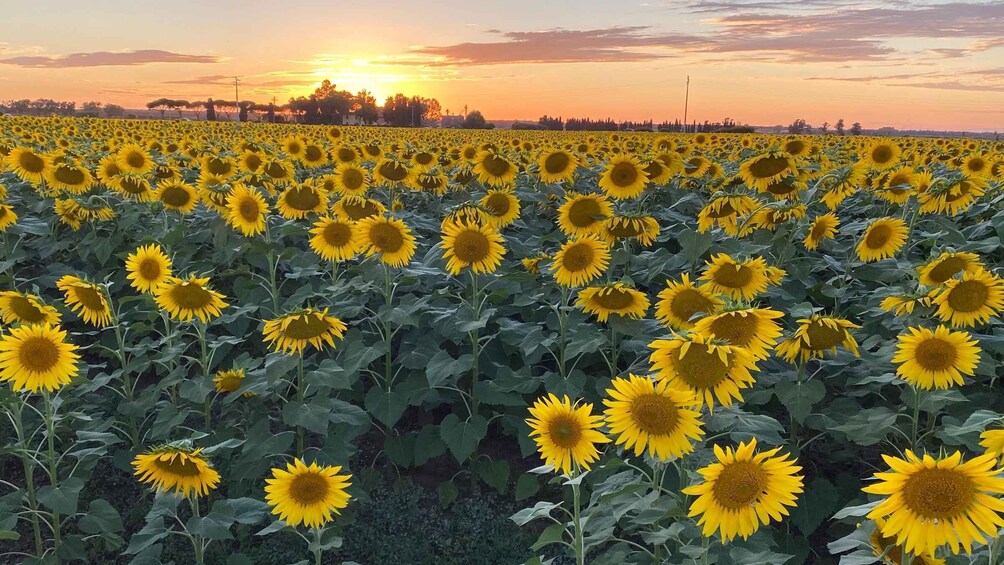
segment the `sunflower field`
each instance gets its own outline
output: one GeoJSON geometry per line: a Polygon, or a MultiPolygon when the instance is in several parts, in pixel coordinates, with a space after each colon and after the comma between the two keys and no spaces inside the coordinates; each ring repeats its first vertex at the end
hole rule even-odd
{"type": "MultiPolygon", "coordinates": [[[[1004,359],[1004,251],[1004,143],[984,140],[772,135],[471,131],[195,122],[0,117],[0,563],[251,563],[938,564],[1004,564],[1004,396],[998,390],[1004,359]],[[386,535],[424,527],[434,513],[487,493],[504,519],[476,533],[450,534],[462,557],[449,561],[434,549],[417,550],[386,535]],[[387,483],[431,489],[421,514],[392,523],[388,533],[359,533],[395,509],[373,504],[387,483]],[[480,540],[493,531],[508,552],[487,552],[480,540]]],[[[478,510],[460,522],[485,519],[478,510]]]]}

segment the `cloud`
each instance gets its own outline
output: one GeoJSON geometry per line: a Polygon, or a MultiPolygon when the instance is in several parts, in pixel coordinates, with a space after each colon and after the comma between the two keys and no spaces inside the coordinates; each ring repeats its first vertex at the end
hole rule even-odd
{"type": "Polygon", "coordinates": [[[0,64],[10,65],[28,68],[76,68],[106,66],[131,66],[158,63],[215,63],[223,60],[218,56],[182,54],[160,50],[132,50],[119,52],[89,52],[50,56],[22,56],[0,59],[0,64]]]}

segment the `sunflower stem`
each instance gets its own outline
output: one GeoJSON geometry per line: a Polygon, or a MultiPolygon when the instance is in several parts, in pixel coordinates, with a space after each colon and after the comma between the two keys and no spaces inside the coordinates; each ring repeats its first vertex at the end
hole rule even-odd
{"type": "MultiPolygon", "coordinates": [[[[204,565],[204,546],[202,536],[196,533],[191,535],[195,554],[195,563],[198,565],[204,565]]],[[[192,510],[193,517],[200,518],[200,511],[198,498],[194,495],[188,499],[192,510]]]]}
{"type": "MultiPolygon", "coordinates": [[[[198,339],[200,346],[200,366],[202,370],[204,379],[209,381],[208,353],[206,331],[207,333],[206,323],[200,321],[195,324],[198,339]]],[[[204,403],[204,423],[206,433],[210,433],[212,421],[212,402],[213,398],[211,394],[207,393],[204,403]]]]}
{"type": "Polygon", "coordinates": [[[116,310],[116,315],[113,321],[113,325],[118,348],[118,355],[122,371],[122,376],[123,386],[126,398],[130,406],[128,407],[129,413],[127,416],[130,433],[130,438],[134,447],[140,448],[139,429],[131,406],[134,401],[134,397],[135,389],[129,374],[126,348],[123,335],[119,321],[119,315],[116,310]]]}
{"type": "Polygon", "coordinates": [[[997,565],[1000,557],[1000,552],[1003,538],[999,536],[994,539],[990,547],[988,559],[988,565],[997,565]]]}
{"type": "Polygon", "coordinates": [[[913,387],[914,391],[914,406],[912,422],[911,446],[913,449],[917,449],[919,426],[919,420],[922,400],[921,395],[921,391],[918,387],[913,387]]]}
{"type": "Polygon", "coordinates": [[[278,257],[275,255],[272,244],[271,231],[269,228],[269,224],[266,217],[265,228],[265,237],[268,248],[269,274],[270,293],[272,300],[272,309],[273,317],[277,317],[279,310],[279,296],[277,282],[278,257]]]}
{"type": "Polygon", "coordinates": [[[616,378],[618,375],[619,354],[618,341],[618,334],[614,326],[610,324],[610,334],[611,356],[610,364],[611,372],[611,378],[616,378]]]}
{"type": "MultiPolygon", "coordinates": [[[[480,334],[479,329],[475,326],[470,333],[470,337],[472,345],[472,354],[473,358],[472,365],[471,397],[472,411],[472,416],[477,414],[478,404],[475,393],[479,375],[480,339],[480,334]]],[[[480,318],[481,309],[480,298],[480,290],[478,284],[478,275],[471,270],[471,308],[474,322],[477,323],[480,318]]]]}
{"type": "Polygon", "coordinates": [[[577,481],[572,484],[573,498],[573,516],[574,538],[573,546],[577,565],[585,565],[584,538],[581,525],[580,508],[580,482],[577,481]]]}
{"type": "MultiPolygon", "coordinates": [[[[383,320],[384,332],[384,336],[387,348],[385,354],[385,380],[384,384],[388,393],[390,394],[393,376],[393,351],[392,344],[393,334],[388,320],[383,320]]],[[[383,263],[384,277],[384,293],[386,310],[385,317],[389,319],[391,312],[393,297],[392,279],[389,265],[383,263]]]]}
{"type": "MultiPolygon", "coordinates": [[[[298,357],[297,374],[297,381],[296,392],[298,404],[302,407],[304,404],[305,385],[304,384],[304,360],[303,351],[301,350],[298,357]]],[[[302,425],[298,425],[296,429],[297,437],[296,441],[297,449],[297,453],[300,458],[304,457],[304,430],[302,425]]]]}
{"type": "Polygon", "coordinates": [[[702,548],[701,565],[709,565],[709,558],[710,538],[706,536],[702,536],[702,548]]]}
{"type": "MultiPolygon", "coordinates": [[[[55,445],[55,411],[48,391],[46,389],[43,394],[45,409],[45,422],[48,452],[48,470],[50,485],[55,489],[58,484],[58,460],[56,456],[55,445]]],[[[54,544],[54,552],[56,563],[60,562],[59,550],[61,543],[61,520],[59,512],[53,510],[51,528],[52,528],[54,544]]]]}
{"type": "MultiPolygon", "coordinates": [[[[38,506],[34,481],[34,466],[29,457],[20,457],[23,465],[26,482],[26,486],[34,539],[37,557],[41,558],[45,555],[38,515],[38,506]]],[[[27,449],[24,434],[22,415],[22,408],[28,401],[24,398],[21,406],[11,412],[18,444],[21,449],[27,449]]]]}
{"type": "Polygon", "coordinates": [[[559,321],[559,350],[558,363],[559,373],[563,379],[567,379],[566,363],[567,327],[568,325],[567,306],[569,294],[569,288],[561,286],[561,302],[557,313],[559,321]]]}
{"type": "Polygon", "coordinates": [[[322,539],[322,535],[323,529],[315,527],[314,530],[315,535],[316,545],[313,551],[315,565],[322,565],[322,551],[321,547],[322,539]]]}

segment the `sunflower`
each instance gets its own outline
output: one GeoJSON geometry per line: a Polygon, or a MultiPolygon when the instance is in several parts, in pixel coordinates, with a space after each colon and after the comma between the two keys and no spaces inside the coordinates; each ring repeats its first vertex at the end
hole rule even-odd
{"type": "Polygon", "coordinates": [[[39,324],[58,325],[60,321],[60,314],[53,306],[47,305],[36,295],[22,293],[15,291],[0,291],[0,320],[7,324],[39,324]]]}
{"type": "Polygon", "coordinates": [[[766,359],[781,335],[781,328],[774,320],[781,318],[785,315],[772,309],[754,308],[731,310],[704,317],[696,322],[693,327],[694,331],[712,339],[723,340],[734,346],[746,348],[758,359],[766,359]]]}
{"type": "Polygon", "coordinates": [[[1004,493],[1004,479],[999,478],[996,458],[991,454],[982,455],[963,463],[960,451],[939,460],[926,453],[921,459],[912,450],[906,450],[906,459],[883,455],[883,459],[890,468],[889,472],[875,473],[874,478],[878,481],[863,488],[863,492],[885,496],[866,516],[872,520],[886,518],[880,533],[885,537],[892,538],[909,553],[932,555],[939,547],[949,544],[953,554],[958,554],[961,546],[970,554],[974,543],[985,543],[988,536],[996,536],[999,528],[1004,526],[1004,519],[998,514],[1004,510],[1004,504],[995,496],[1004,493]]]}
{"type": "Polygon", "coordinates": [[[329,159],[327,152],[319,145],[315,143],[307,143],[304,147],[302,154],[299,156],[298,160],[307,167],[314,168],[322,166],[328,163],[329,159]]]}
{"type": "Polygon", "coordinates": [[[311,184],[307,183],[293,185],[280,193],[278,199],[278,212],[284,218],[292,220],[306,218],[310,213],[320,214],[328,209],[328,196],[311,184]]]}
{"type": "Polygon", "coordinates": [[[383,215],[386,211],[386,207],[379,201],[363,197],[350,195],[342,198],[337,201],[332,208],[333,212],[351,221],[356,222],[363,219],[383,215]]]}
{"type": "Polygon", "coordinates": [[[739,174],[743,181],[752,189],[762,192],[767,190],[768,185],[780,180],[789,175],[793,176],[798,174],[797,167],[792,156],[785,152],[768,152],[747,160],[740,165],[739,174]]]}
{"type": "Polygon", "coordinates": [[[371,216],[357,222],[355,227],[357,239],[367,256],[380,255],[380,260],[385,264],[395,267],[401,267],[409,263],[415,252],[416,248],[415,239],[407,225],[399,219],[385,216],[371,216]]]}
{"type": "MultiPolygon", "coordinates": [[[[217,393],[224,394],[232,393],[240,389],[246,377],[244,369],[219,370],[213,379],[214,387],[217,393]]],[[[253,392],[247,391],[242,395],[246,397],[256,396],[253,392]]]]}
{"type": "Polygon", "coordinates": [[[185,214],[192,212],[195,208],[198,202],[197,194],[194,187],[186,183],[179,180],[171,180],[159,183],[153,197],[162,203],[165,209],[179,212],[185,214]]]}
{"type": "Polygon", "coordinates": [[[957,327],[975,326],[989,321],[991,317],[998,314],[1004,307],[1004,279],[982,269],[975,272],[963,274],[961,278],[951,278],[941,287],[932,292],[931,302],[936,308],[935,315],[941,320],[957,327]]]}
{"type": "Polygon", "coordinates": [[[799,326],[794,335],[778,344],[777,352],[788,361],[794,363],[799,359],[802,364],[810,359],[821,358],[829,351],[835,353],[838,346],[842,346],[858,356],[857,342],[849,330],[860,327],[845,319],[815,314],[811,318],[798,320],[799,326]]]}
{"type": "Polygon", "coordinates": [[[977,154],[971,154],[963,160],[960,168],[962,172],[968,176],[983,177],[990,177],[992,174],[991,168],[992,164],[985,155],[977,154]]]}
{"type": "Polygon", "coordinates": [[[16,147],[10,151],[5,158],[7,168],[22,180],[30,183],[35,186],[39,185],[43,182],[45,172],[51,165],[51,160],[47,155],[37,152],[32,149],[25,147],[16,147]]]}
{"type": "Polygon", "coordinates": [[[488,222],[499,229],[506,227],[512,224],[520,214],[520,203],[517,197],[513,194],[509,192],[501,190],[489,190],[479,203],[488,213],[485,217],[488,222]]]}
{"type": "Polygon", "coordinates": [[[665,326],[681,330],[689,329],[693,327],[692,319],[699,314],[709,314],[718,310],[723,304],[716,294],[710,291],[706,285],[695,285],[690,279],[688,274],[684,272],[680,282],[672,281],[667,281],[667,287],[658,294],[659,300],[656,305],[656,319],[665,326]]]}
{"type": "Polygon", "coordinates": [[[912,314],[917,304],[927,305],[929,301],[926,297],[922,297],[896,296],[895,295],[884,298],[880,304],[880,308],[885,311],[892,312],[897,316],[903,316],[912,314]]]}
{"type": "Polygon", "coordinates": [[[505,253],[502,236],[493,228],[489,226],[479,226],[473,223],[450,222],[443,225],[442,245],[444,252],[444,257],[447,261],[447,270],[454,276],[458,275],[463,269],[468,268],[474,273],[492,273],[498,268],[505,253]]]}
{"type": "Polygon", "coordinates": [[[698,233],[705,233],[716,225],[729,235],[735,236],[739,234],[738,219],[752,212],[758,205],[757,201],[747,195],[728,195],[716,197],[704,206],[698,215],[698,233]]]}
{"type": "Polygon", "coordinates": [[[13,211],[13,207],[9,205],[0,203],[0,233],[4,232],[11,226],[16,223],[18,219],[18,215],[13,211]]]}
{"type": "Polygon", "coordinates": [[[860,260],[864,262],[870,262],[892,257],[899,251],[906,242],[909,235],[909,229],[903,219],[886,217],[872,221],[866,229],[860,242],[856,247],[856,252],[860,260]]]}
{"type": "Polygon", "coordinates": [[[921,284],[934,287],[941,286],[960,273],[972,274],[984,268],[979,256],[973,253],[965,252],[950,252],[946,251],[931,261],[917,268],[918,276],[921,284]]]}
{"type": "Polygon", "coordinates": [[[885,520],[881,519],[874,520],[875,528],[870,537],[869,541],[873,551],[874,556],[881,558],[879,562],[889,565],[945,565],[944,560],[928,555],[912,555],[909,563],[904,563],[904,555],[903,548],[895,543],[895,538],[882,536],[881,530],[885,525],[885,520]]]}
{"type": "Polygon", "coordinates": [[[218,487],[220,476],[200,450],[181,445],[165,445],[136,456],[132,462],[136,475],[141,482],[151,485],[159,492],[173,492],[186,497],[193,496],[205,496],[218,487]]]}
{"type": "Polygon", "coordinates": [[[145,149],[136,144],[127,144],[118,149],[116,156],[116,164],[123,173],[129,173],[139,175],[144,175],[152,171],[156,164],[145,149]]]}
{"type": "Polygon", "coordinates": [[[158,244],[138,247],[135,252],[129,255],[126,261],[127,277],[134,288],[142,292],[148,292],[152,293],[155,288],[172,276],[172,264],[170,259],[158,244]]]}
{"type": "Polygon", "coordinates": [[[88,191],[94,183],[93,177],[87,168],[66,162],[62,162],[46,168],[44,175],[50,187],[59,190],[64,190],[73,194],[82,194],[88,191]]]}
{"type": "Polygon", "coordinates": [[[475,158],[473,172],[478,178],[480,182],[486,185],[499,188],[512,186],[518,173],[518,168],[503,156],[495,151],[486,150],[478,153],[477,157],[475,158]]]}
{"type": "Polygon", "coordinates": [[[826,239],[834,239],[837,233],[837,229],[839,226],[839,219],[834,213],[827,213],[816,217],[811,225],[807,235],[803,243],[807,250],[816,250],[821,242],[826,239]]]}
{"type": "Polygon", "coordinates": [[[554,256],[551,267],[556,282],[560,285],[568,287],[574,287],[586,284],[598,277],[605,271],[610,260],[610,253],[608,247],[601,241],[593,236],[588,236],[566,242],[554,256]]]}
{"type": "Polygon", "coordinates": [[[254,236],[265,231],[267,218],[270,210],[268,205],[261,193],[254,189],[240,184],[231,191],[227,204],[227,220],[230,225],[248,237],[254,236]]]}
{"type": "Polygon", "coordinates": [[[521,263],[525,269],[532,274],[538,274],[540,270],[540,263],[542,262],[551,260],[551,256],[544,254],[543,254],[532,257],[522,258],[521,263]]]}
{"type": "Polygon", "coordinates": [[[119,176],[113,179],[113,184],[111,188],[128,199],[138,202],[146,202],[150,201],[154,198],[155,194],[151,186],[149,179],[134,173],[128,173],[119,176]]]}
{"type": "Polygon", "coordinates": [[[573,475],[579,467],[587,470],[600,457],[596,445],[611,441],[599,430],[604,417],[592,414],[593,404],[572,404],[566,395],[561,400],[552,393],[547,396],[539,399],[528,409],[532,417],[526,420],[531,429],[530,437],[534,439],[544,462],[564,474],[573,475]]]}
{"type": "Polygon", "coordinates": [[[0,381],[10,381],[15,391],[28,391],[34,393],[41,389],[52,392],[57,390],[72,380],[80,372],[76,362],[79,358],[76,346],[65,341],[67,332],[58,327],[46,324],[25,324],[10,329],[8,333],[0,334],[0,381]]]}
{"type": "Polygon", "coordinates": [[[220,315],[222,309],[227,306],[223,295],[213,290],[209,285],[209,277],[200,278],[190,274],[187,279],[172,277],[157,287],[153,292],[158,306],[169,314],[173,319],[181,321],[189,321],[195,316],[204,323],[220,315]]]}
{"type": "MultiPolygon", "coordinates": [[[[201,171],[214,175],[229,177],[235,173],[235,161],[230,157],[208,154],[201,158],[201,171]]],[[[252,172],[258,167],[252,167],[247,172],[252,172]]]]}
{"type": "Polygon", "coordinates": [[[920,205],[919,211],[923,214],[934,213],[946,213],[952,216],[956,215],[966,210],[975,202],[976,198],[983,196],[989,187],[987,180],[979,177],[960,178],[947,185],[921,193],[918,197],[920,205]]]}
{"type": "Polygon", "coordinates": [[[727,254],[722,253],[712,257],[700,279],[706,282],[712,292],[726,295],[735,300],[749,300],[766,291],[769,284],[768,276],[768,267],[765,260],[759,257],[742,261],[737,261],[727,254]]]}
{"type": "Polygon", "coordinates": [[[637,240],[643,247],[649,247],[654,243],[661,230],[658,220],[650,216],[615,216],[603,222],[601,235],[612,242],[630,239],[637,240]]]}
{"type": "Polygon", "coordinates": [[[963,375],[972,376],[979,362],[980,350],[978,342],[967,332],[950,330],[944,326],[939,326],[933,330],[913,327],[908,328],[909,334],[899,335],[897,350],[892,360],[897,366],[897,376],[914,386],[925,390],[949,388],[953,384],[964,385],[963,375]]]}
{"type": "Polygon", "coordinates": [[[637,158],[627,155],[618,155],[609,160],[599,178],[599,186],[611,197],[618,200],[635,198],[644,192],[648,179],[647,173],[637,158]]]}
{"type": "Polygon", "coordinates": [[[613,215],[613,208],[606,195],[596,194],[580,194],[570,193],[571,195],[558,209],[558,227],[566,236],[579,237],[601,232],[603,225],[603,221],[613,215]]]}
{"type": "Polygon", "coordinates": [[[341,219],[336,217],[323,217],[314,223],[310,233],[314,235],[309,242],[312,249],[324,260],[340,262],[350,260],[360,252],[361,247],[357,238],[353,223],[341,219]]]}
{"type": "Polygon", "coordinates": [[[264,162],[261,169],[270,182],[277,186],[283,186],[293,180],[294,174],[293,168],[290,163],[277,158],[273,158],[264,162]]]}
{"type": "Polygon", "coordinates": [[[81,206],[74,200],[68,199],[56,199],[53,206],[55,214],[60,218],[60,222],[71,227],[72,229],[76,230],[80,229],[82,223],[85,219],[82,214],[81,206]]]}
{"type": "Polygon", "coordinates": [[[699,441],[704,435],[701,425],[700,412],[694,409],[697,403],[694,395],[687,391],[670,387],[666,381],[656,384],[649,378],[631,374],[626,378],[613,379],[612,388],[605,390],[608,398],[603,401],[606,408],[604,415],[611,434],[615,435],[615,444],[623,445],[625,449],[634,451],[635,456],[640,456],[647,448],[649,456],[664,461],[675,458],[680,458],[694,450],[693,441],[699,441]]]}
{"type": "Polygon", "coordinates": [[[542,154],[537,161],[539,169],[539,176],[541,180],[546,183],[558,183],[568,181],[573,178],[578,162],[576,157],[568,151],[561,149],[557,149],[542,154]]]}
{"type": "Polygon", "coordinates": [[[448,188],[449,179],[442,171],[437,170],[420,173],[417,177],[416,185],[419,189],[441,195],[445,194],[448,188]]]}
{"type": "Polygon", "coordinates": [[[684,336],[675,335],[672,339],[652,341],[649,346],[653,351],[650,357],[652,369],[658,381],[667,381],[674,387],[690,391],[696,395],[699,405],[708,407],[712,412],[716,397],[721,406],[731,406],[735,400],[743,401],[741,390],[751,387],[755,380],[750,371],[758,371],[755,356],[747,349],[730,345],[716,345],[708,338],[699,334],[684,336]]]}
{"type": "Polygon", "coordinates": [[[780,521],[789,513],[787,507],[794,507],[799,494],[803,492],[803,477],[799,474],[801,468],[789,454],[778,455],[780,447],[757,453],[757,441],[755,437],[748,443],[740,443],[736,449],[713,446],[717,462],[697,470],[703,479],[701,483],[682,489],[684,494],[698,497],[690,506],[688,517],[702,516],[698,522],[704,536],[709,537],[717,530],[725,543],[738,536],[746,539],[759,529],[760,525],[768,525],[772,521],[780,521]]]}
{"type": "Polygon", "coordinates": [[[64,302],[87,323],[99,327],[106,327],[110,324],[112,317],[110,307],[103,289],[98,285],[70,275],[65,275],[57,281],[57,288],[65,293],[64,302]]]}
{"type": "Polygon", "coordinates": [[[328,315],[328,308],[321,311],[308,308],[285,315],[275,319],[265,321],[263,332],[265,341],[271,344],[276,352],[284,351],[290,354],[302,353],[308,344],[321,351],[325,341],[331,348],[335,347],[334,338],[343,339],[346,326],[340,319],[328,315]]]}
{"type": "Polygon", "coordinates": [[[600,322],[606,322],[609,316],[614,314],[624,317],[639,319],[645,316],[649,307],[649,299],[644,293],[620,283],[614,283],[600,286],[592,286],[581,290],[578,295],[577,302],[578,307],[589,314],[595,314],[600,322]]]}
{"type": "Polygon", "coordinates": [[[980,436],[981,440],[980,444],[985,450],[986,454],[991,454],[998,458],[1004,456],[1004,430],[1000,429],[982,431],[980,436]]]}
{"type": "Polygon", "coordinates": [[[288,463],[285,471],[280,468],[272,468],[272,477],[266,480],[266,501],[272,508],[272,513],[279,516],[281,520],[294,527],[302,524],[309,528],[319,528],[334,519],[332,514],[340,514],[340,509],[345,508],[351,497],[346,490],[350,485],[351,475],[343,475],[337,474],[343,469],[339,466],[320,466],[315,462],[308,466],[297,457],[293,463],[288,463]]]}
{"type": "Polygon", "coordinates": [[[377,184],[383,186],[390,186],[401,185],[410,186],[414,179],[414,173],[407,164],[392,158],[385,157],[379,160],[376,164],[373,170],[374,179],[377,184]]]}
{"type": "Polygon", "coordinates": [[[874,169],[884,169],[893,167],[899,160],[901,152],[900,147],[891,141],[883,140],[872,143],[861,157],[861,161],[874,169]]]}

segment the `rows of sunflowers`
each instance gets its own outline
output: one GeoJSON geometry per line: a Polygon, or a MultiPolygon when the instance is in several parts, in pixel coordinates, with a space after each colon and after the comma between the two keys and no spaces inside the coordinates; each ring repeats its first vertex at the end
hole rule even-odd
{"type": "Polygon", "coordinates": [[[160,564],[171,546],[182,562],[252,562],[240,553],[268,535],[301,540],[304,563],[338,563],[342,528],[367,490],[356,479],[365,468],[403,475],[436,461],[450,464],[438,491],[447,504],[463,489],[493,489],[528,505],[511,520],[538,535],[529,563],[1004,563],[1004,476],[1004,397],[996,389],[1004,355],[1004,280],[995,270],[1004,258],[1004,143],[980,140],[768,135],[473,131],[0,117],[0,380],[1,436],[0,561],[18,563],[101,562],[160,564]],[[116,470],[149,487],[132,508],[114,507],[94,482],[116,470]],[[127,532],[120,516],[139,507],[146,524],[127,532]]]}

